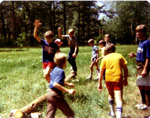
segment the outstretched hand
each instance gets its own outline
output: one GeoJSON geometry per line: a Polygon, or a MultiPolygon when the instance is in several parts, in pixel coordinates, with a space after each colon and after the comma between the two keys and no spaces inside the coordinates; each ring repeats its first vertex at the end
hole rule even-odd
{"type": "Polygon", "coordinates": [[[132,52],[127,55],[131,58],[136,57],[136,54],[132,52]]]}
{"type": "Polygon", "coordinates": [[[68,92],[69,94],[73,95],[77,92],[73,89],[69,89],[68,92]]]}

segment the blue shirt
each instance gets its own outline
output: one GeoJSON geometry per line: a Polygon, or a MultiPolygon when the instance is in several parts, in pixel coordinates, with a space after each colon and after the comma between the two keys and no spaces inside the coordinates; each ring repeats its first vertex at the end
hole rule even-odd
{"type": "Polygon", "coordinates": [[[63,69],[58,67],[55,67],[50,74],[50,78],[51,78],[49,86],[49,88],[55,91],[59,94],[62,94],[62,92],[56,88],[54,87],[54,83],[57,83],[63,86],[64,86],[65,73],[63,69]]]}
{"type": "Polygon", "coordinates": [[[92,48],[92,58],[97,58],[97,53],[98,49],[96,45],[95,44],[92,48]]]}
{"type": "Polygon", "coordinates": [[[146,58],[150,58],[150,40],[141,40],[138,46],[137,51],[136,61],[145,62],[146,58]]]}
{"type": "Polygon", "coordinates": [[[49,44],[46,40],[42,39],[41,38],[42,50],[42,56],[43,54],[42,58],[42,62],[54,62],[53,57],[54,59],[54,56],[57,51],[58,49],[59,51],[59,49],[58,45],[54,42],[53,41],[49,44]]]}

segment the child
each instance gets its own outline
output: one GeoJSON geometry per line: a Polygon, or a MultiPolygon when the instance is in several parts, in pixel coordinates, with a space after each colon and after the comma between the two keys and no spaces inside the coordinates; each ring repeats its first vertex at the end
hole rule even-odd
{"type": "Polygon", "coordinates": [[[102,89],[102,79],[104,71],[105,70],[106,70],[105,74],[105,78],[106,86],[109,92],[109,98],[110,110],[111,112],[109,114],[110,116],[115,117],[114,104],[114,95],[116,99],[116,118],[122,118],[123,100],[123,86],[126,86],[128,84],[127,81],[128,72],[127,65],[126,67],[127,62],[121,54],[117,53],[115,53],[115,46],[112,44],[111,44],[107,47],[106,48],[106,56],[102,59],[100,73],[98,88],[98,89],[101,93],[102,89]],[[124,72],[124,79],[123,81],[122,68],[124,72]]]}
{"type": "Polygon", "coordinates": [[[138,25],[136,28],[136,35],[139,40],[140,38],[140,42],[138,46],[137,53],[138,54],[134,54],[132,51],[129,55],[130,58],[136,57],[137,71],[138,75],[137,73],[137,79],[136,83],[140,91],[141,96],[142,100],[142,103],[138,105],[135,106],[139,108],[137,109],[147,109],[147,105],[150,105],[150,78],[149,74],[150,66],[150,40],[147,39],[146,33],[147,29],[145,25],[141,24],[143,25],[138,25]],[[148,98],[146,101],[145,94],[147,98],[148,96],[148,98]]]}
{"type": "Polygon", "coordinates": [[[100,56],[97,60],[97,62],[105,56],[105,48],[106,42],[104,40],[100,40],[99,43],[101,54],[101,58],[100,56]]]}
{"type": "Polygon", "coordinates": [[[52,41],[54,36],[54,35],[52,31],[46,31],[44,35],[45,39],[45,40],[40,38],[37,34],[39,26],[42,24],[39,20],[35,20],[34,25],[34,33],[33,35],[36,40],[41,43],[43,52],[42,63],[43,61],[42,66],[43,64],[43,70],[44,76],[48,83],[50,82],[50,72],[54,67],[54,63],[53,58],[55,54],[55,53],[60,51],[59,48],[56,43],[52,41]]]}
{"type": "MultiPolygon", "coordinates": [[[[98,62],[96,61],[99,56],[99,52],[97,47],[98,46],[94,45],[94,39],[89,39],[88,42],[89,46],[93,47],[92,48],[92,54],[90,68],[90,76],[89,76],[85,79],[89,79],[92,80],[93,68],[93,66],[95,66],[97,71],[97,75],[99,73],[98,62]]],[[[96,80],[98,79],[97,77],[96,80]]]]}
{"type": "Polygon", "coordinates": [[[60,41],[62,40],[57,38],[55,41],[55,42],[58,46],[59,47],[64,43],[60,41]]]}
{"type": "Polygon", "coordinates": [[[68,61],[71,65],[73,70],[72,73],[73,76],[71,77],[75,77],[77,74],[77,68],[75,60],[78,53],[78,43],[77,39],[74,35],[74,30],[73,29],[69,29],[68,31],[68,35],[61,35],[61,30],[62,30],[60,26],[58,29],[58,36],[62,38],[67,38],[68,40],[68,44],[70,45],[70,49],[67,59],[68,61]]]}
{"type": "Polygon", "coordinates": [[[66,67],[66,55],[63,53],[56,53],[54,59],[54,63],[55,61],[56,66],[52,71],[50,75],[51,80],[49,85],[50,89],[48,94],[47,97],[48,104],[47,108],[48,108],[46,116],[46,118],[53,118],[55,117],[56,109],[59,108],[63,113],[63,114],[67,116],[67,118],[74,118],[74,113],[73,111],[63,97],[63,95],[62,91],[66,92],[72,95],[74,95],[76,91],[73,89],[69,89],[64,87],[64,85],[66,85],[70,87],[74,87],[73,83],[70,83],[64,82],[65,77],[65,73],[63,69],[66,67]]]}
{"type": "Polygon", "coordinates": [[[106,46],[110,44],[109,39],[110,41],[110,35],[109,34],[105,34],[104,37],[104,39],[106,43],[105,47],[108,47],[106,46]]]}

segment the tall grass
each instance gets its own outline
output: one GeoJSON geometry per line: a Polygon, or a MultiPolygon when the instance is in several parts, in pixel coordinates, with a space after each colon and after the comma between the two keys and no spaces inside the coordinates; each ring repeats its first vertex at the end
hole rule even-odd
{"type": "MultiPolygon", "coordinates": [[[[0,49],[0,114],[4,118],[9,118],[9,114],[10,110],[15,109],[19,109],[25,106],[40,96],[46,93],[46,89],[48,89],[48,84],[44,78],[43,75],[41,59],[42,57],[42,53],[41,48],[31,48],[15,49],[11,49],[5,48],[7,49],[0,49]]],[[[99,93],[97,90],[97,81],[86,81],[86,77],[89,75],[90,69],[89,69],[91,54],[91,47],[86,46],[84,47],[79,47],[79,52],[76,60],[78,68],[78,74],[76,78],[80,80],[75,82],[74,82],[77,93],[73,96],[69,95],[65,93],[65,98],[69,103],[76,114],[76,118],[107,118],[109,113],[108,94],[106,87],[103,88],[103,92],[99,93]]],[[[137,46],[135,45],[124,45],[120,46],[117,46],[116,52],[122,53],[128,62],[129,76],[128,80],[129,84],[128,86],[124,88],[124,105],[123,116],[130,118],[142,118],[147,115],[148,115],[148,111],[143,111],[135,109],[134,105],[141,101],[138,90],[135,83],[136,79],[135,59],[129,59],[128,54],[130,51],[136,52],[137,46]]],[[[38,109],[42,114],[44,118],[46,113],[47,108],[46,107],[46,103],[44,103],[43,106],[38,109]]],[[[57,109],[56,118],[62,118],[66,117],[57,109]]],[[[70,66],[67,62],[67,68],[65,69],[66,77],[70,72],[70,66]]],[[[61,51],[67,54],[70,48],[61,48],[61,51]]],[[[94,77],[96,77],[96,72],[94,72],[94,77]]]]}

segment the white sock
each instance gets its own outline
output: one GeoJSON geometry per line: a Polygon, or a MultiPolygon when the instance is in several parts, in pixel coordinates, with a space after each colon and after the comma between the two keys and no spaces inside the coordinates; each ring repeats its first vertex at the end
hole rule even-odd
{"type": "Polygon", "coordinates": [[[116,118],[122,118],[122,109],[124,108],[120,107],[116,107],[116,118]]]}
{"type": "Polygon", "coordinates": [[[114,106],[114,100],[112,99],[110,100],[109,101],[110,108],[111,114],[111,115],[115,115],[114,106]]]}

